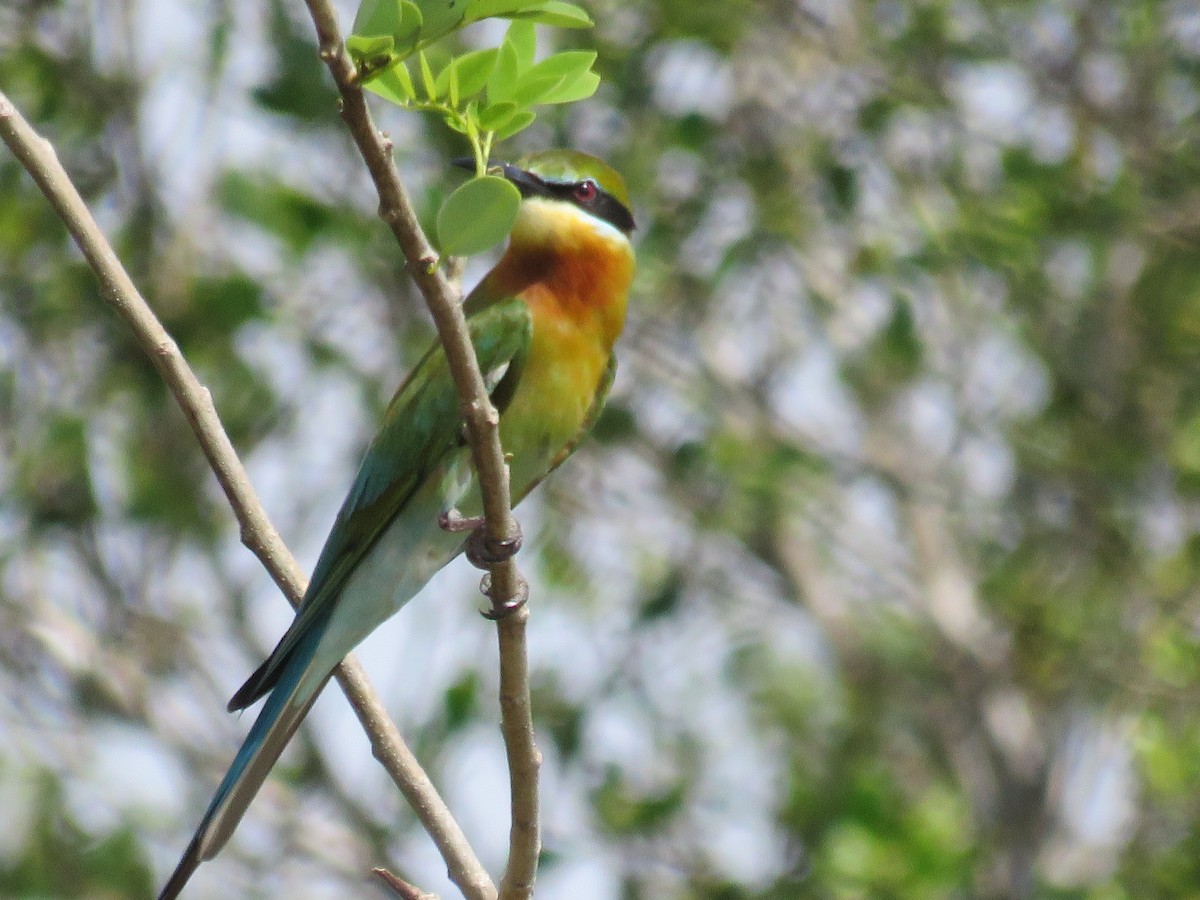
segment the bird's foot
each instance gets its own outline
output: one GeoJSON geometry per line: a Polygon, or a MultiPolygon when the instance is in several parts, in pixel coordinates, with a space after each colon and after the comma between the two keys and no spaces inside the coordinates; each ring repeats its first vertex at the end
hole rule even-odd
{"type": "Polygon", "coordinates": [[[478,530],[484,523],[484,518],[480,516],[463,516],[455,507],[440,512],[438,519],[438,524],[441,529],[449,533],[458,533],[478,530]]]}
{"type": "MultiPolygon", "coordinates": [[[[465,542],[464,553],[470,563],[480,569],[487,570],[512,558],[521,547],[523,538],[519,523],[514,521],[514,534],[499,541],[489,537],[483,516],[464,516],[455,509],[450,509],[439,514],[439,527],[450,533],[470,532],[465,542]]],[[[515,596],[498,600],[492,596],[492,581],[490,571],[485,573],[480,585],[481,592],[492,601],[492,606],[480,613],[486,618],[493,621],[505,618],[525,605],[528,599],[528,584],[518,577],[515,596]]]]}
{"type": "Polygon", "coordinates": [[[517,591],[515,595],[509,598],[498,601],[492,595],[492,581],[490,573],[485,573],[480,584],[481,593],[492,601],[491,607],[479,611],[482,616],[491,621],[498,621],[506,618],[521,609],[527,603],[529,596],[529,590],[527,582],[518,576],[517,581],[517,591]]]}
{"type": "Polygon", "coordinates": [[[488,569],[513,557],[522,545],[523,537],[519,524],[514,520],[514,534],[498,541],[489,536],[482,516],[463,516],[455,508],[442,512],[439,516],[439,527],[450,533],[470,532],[465,543],[464,552],[471,564],[480,569],[488,569]]]}
{"type": "Polygon", "coordinates": [[[513,557],[519,550],[522,545],[523,537],[519,524],[514,520],[514,534],[497,541],[488,535],[486,527],[482,524],[476,527],[468,537],[463,551],[471,564],[480,569],[488,569],[513,557]]]}

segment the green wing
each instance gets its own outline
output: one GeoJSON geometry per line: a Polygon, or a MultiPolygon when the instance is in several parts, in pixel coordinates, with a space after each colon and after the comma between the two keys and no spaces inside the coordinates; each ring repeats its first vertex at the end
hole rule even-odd
{"type": "MultiPolygon", "coordinates": [[[[244,708],[273,688],[285,662],[303,636],[324,625],[351,573],[415,492],[432,475],[438,472],[464,443],[459,395],[440,341],[431,348],[396,393],[366,454],[319,558],[298,615],[271,655],[230,700],[229,710],[244,708]]],[[[505,368],[501,392],[510,398],[512,384],[517,378],[533,332],[529,308],[516,298],[496,302],[470,316],[467,323],[481,370],[491,384],[505,368]]]]}

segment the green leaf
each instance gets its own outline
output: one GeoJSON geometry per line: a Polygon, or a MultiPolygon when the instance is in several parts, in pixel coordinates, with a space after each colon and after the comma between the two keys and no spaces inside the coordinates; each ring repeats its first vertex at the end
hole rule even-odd
{"type": "Polygon", "coordinates": [[[527,107],[543,102],[542,98],[558,88],[563,80],[560,76],[552,76],[530,78],[526,76],[522,77],[511,95],[511,101],[523,107],[527,107]]]}
{"type": "Polygon", "coordinates": [[[365,36],[353,34],[346,38],[346,48],[356,63],[361,63],[390,53],[394,47],[395,42],[393,37],[389,35],[383,35],[365,36]]]}
{"type": "Polygon", "coordinates": [[[466,15],[466,21],[471,22],[490,17],[520,19],[529,22],[561,27],[587,27],[595,24],[580,6],[558,0],[478,0],[471,5],[466,15]]]}
{"type": "Polygon", "coordinates": [[[372,61],[378,57],[379,52],[369,53],[364,51],[363,38],[391,38],[394,46],[386,48],[390,51],[395,49],[401,57],[409,54],[422,30],[423,14],[416,4],[408,0],[364,0],[355,19],[353,33],[347,40],[347,48],[362,69],[364,61],[369,69],[372,61]]]}
{"type": "Polygon", "coordinates": [[[496,65],[498,50],[494,47],[465,54],[456,58],[455,62],[458,72],[459,85],[462,96],[470,97],[480,92],[486,84],[496,65]]]}
{"type": "Polygon", "coordinates": [[[465,23],[465,14],[468,4],[462,0],[418,0],[417,5],[423,17],[422,41],[430,43],[458,28],[465,23]]]}
{"type": "Polygon", "coordinates": [[[418,53],[419,68],[422,82],[427,98],[431,101],[435,101],[439,95],[435,78],[425,53],[422,51],[418,53]]]}
{"type": "Polygon", "coordinates": [[[491,17],[508,17],[520,13],[524,10],[536,8],[542,6],[542,0],[477,0],[470,5],[465,17],[465,21],[472,22],[491,17]]]}
{"type": "Polygon", "coordinates": [[[573,79],[592,68],[598,54],[594,51],[572,50],[553,54],[530,68],[524,73],[524,78],[545,77],[550,76],[573,79]]]}
{"type": "Polygon", "coordinates": [[[369,37],[394,35],[400,31],[404,18],[404,3],[400,0],[363,0],[356,14],[352,30],[353,35],[369,37]]]}
{"type": "Polygon", "coordinates": [[[594,72],[584,72],[573,81],[569,81],[565,79],[539,101],[543,104],[560,104],[574,102],[585,99],[593,95],[597,89],[601,80],[599,75],[594,72]]]}
{"type": "Polygon", "coordinates": [[[591,27],[595,24],[586,11],[576,5],[558,0],[546,0],[535,7],[517,14],[523,20],[551,26],[573,28],[591,27]]]}
{"type": "Polygon", "coordinates": [[[536,118],[536,114],[529,110],[522,110],[515,115],[505,126],[496,130],[496,140],[504,140],[518,133],[528,127],[536,118]]]}
{"type": "Polygon", "coordinates": [[[416,92],[409,72],[404,62],[396,62],[370,80],[365,82],[364,87],[381,97],[399,105],[404,106],[416,99],[416,92]]]}
{"type": "MultiPolygon", "coordinates": [[[[474,51],[455,58],[438,75],[435,85],[440,95],[449,92],[452,69],[458,84],[458,95],[460,99],[466,99],[479,93],[484,87],[495,66],[498,51],[496,48],[474,51]]],[[[451,105],[457,108],[458,102],[452,100],[451,105]]]]}
{"type": "Polygon", "coordinates": [[[503,43],[511,46],[515,52],[518,64],[518,71],[522,72],[531,67],[533,63],[536,50],[536,29],[532,22],[514,20],[507,30],[503,43]]]}
{"type": "Polygon", "coordinates": [[[518,110],[517,104],[512,102],[500,102],[486,107],[477,114],[477,121],[480,128],[485,131],[496,131],[509,122],[518,110]]]}
{"type": "Polygon", "coordinates": [[[403,18],[401,28],[392,34],[396,41],[397,49],[401,56],[408,56],[412,51],[423,31],[424,22],[422,13],[416,4],[407,0],[401,0],[400,4],[403,10],[403,18]]]}
{"type": "Polygon", "coordinates": [[[464,183],[448,197],[437,216],[437,233],[441,251],[445,255],[468,255],[484,251],[499,243],[507,236],[516,219],[520,204],[520,194],[516,187],[504,178],[493,176],[481,176],[464,183]]]}
{"type": "Polygon", "coordinates": [[[487,96],[490,104],[509,101],[517,85],[520,74],[520,65],[516,50],[506,39],[499,48],[495,66],[487,82],[487,96]]]}
{"type": "Polygon", "coordinates": [[[457,68],[452,62],[445,68],[448,75],[448,88],[449,104],[452,108],[457,109],[459,104],[459,83],[457,75],[457,68]]]}
{"type": "MultiPolygon", "coordinates": [[[[523,74],[510,99],[522,106],[531,106],[538,103],[568,102],[557,98],[572,95],[571,90],[589,71],[596,58],[596,53],[588,51],[567,51],[552,56],[535,65],[523,74]]],[[[594,85],[586,81],[578,90],[591,86],[581,96],[591,96],[600,80],[596,76],[594,85]]]]}
{"type": "Polygon", "coordinates": [[[394,74],[403,91],[409,99],[416,99],[416,90],[410,73],[405,63],[400,62],[393,67],[390,74],[394,74]]]}

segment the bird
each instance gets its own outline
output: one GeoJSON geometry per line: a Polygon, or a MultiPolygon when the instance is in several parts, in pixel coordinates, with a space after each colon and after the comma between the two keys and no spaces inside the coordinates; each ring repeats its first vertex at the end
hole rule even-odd
{"type": "MultiPolygon", "coordinates": [[[[201,863],[214,857],[228,841],[268,774],[338,664],[359,642],[409,601],[435,572],[468,547],[462,525],[481,522],[481,494],[465,437],[460,402],[443,347],[436,341],[405,379],[387,407],[323,547],[294,620],[271,654],[229,700],[228,711],[242,710],[266,696],[265,703],[215,793],[188,847],[158,897],[175,899],[201,863]]],[[[594,425],[604,405],[616,371],[615,344],[623,329],[636,260],[630,237],[636,226],[621,174],[596,157],[571,149],[550,149],[488,168],[516,186],[522,200],[504,252],[463,303],[467,326],[492,403],[498,411],[500,441],[509,460],[512,498],[516,504],[569,457],[594,425]]]]}

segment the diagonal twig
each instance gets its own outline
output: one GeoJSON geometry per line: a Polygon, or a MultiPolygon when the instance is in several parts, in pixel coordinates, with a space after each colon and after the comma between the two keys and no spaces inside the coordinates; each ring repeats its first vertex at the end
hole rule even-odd
{"type": "MultiPolygon", "coordinates": [[[[208,390],[200,383],[173,340],[137,290],[60,163],[52,146],[32,129],[8,98],[0,91],[0,137],[32,177],[66,225],[100,282],[103,296],[129,326],[180,405],[239,522],[242,542],[257,556],[294,606],[304,594],[305,580],[301,570],[269,520],[218,417],[208,390]]],[[[334,673],[366,731],[374,753],[392,777],[441,851],[452,879],[470,900],[494,900],[497,891],[441,798],[397,731],[354,656],[348,656],[334,673]]]]}
{"type": "Polygon", "coordinates": [[[373,873],[383,885],[402,900],[440,900],[436,895],[425,892],[384,868],[374,868],[373,873]]]}

